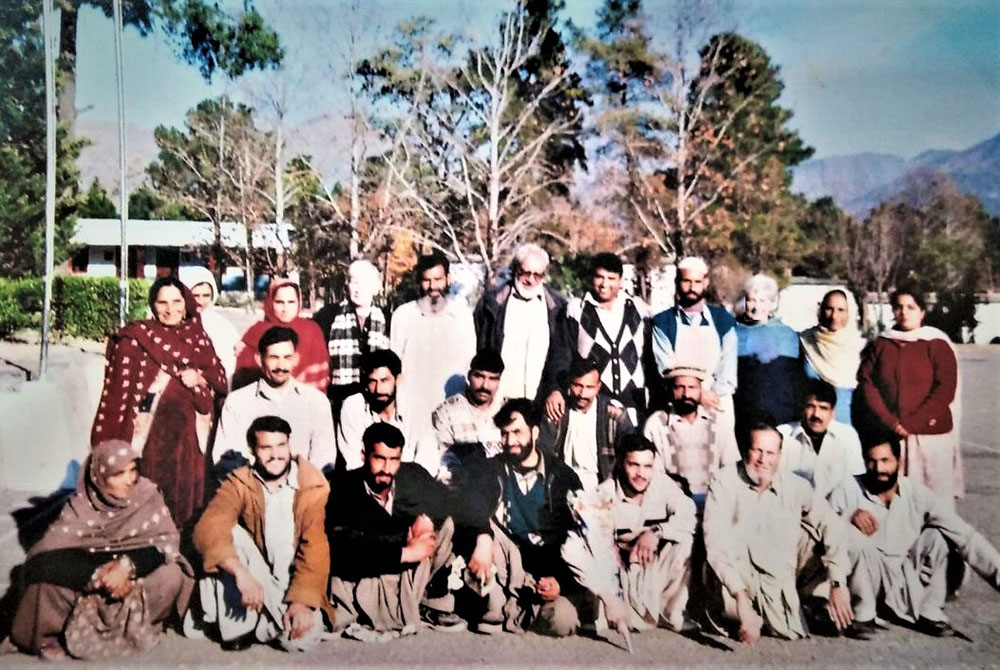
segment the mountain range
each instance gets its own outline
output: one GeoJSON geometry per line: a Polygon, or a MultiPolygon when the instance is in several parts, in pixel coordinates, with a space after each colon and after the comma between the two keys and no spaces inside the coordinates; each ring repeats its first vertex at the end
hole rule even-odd
{"type": "Polygon", "coordinates": [[[976,195],[991,216],[1000,216],[1000,133],[993,137],[963,150],[928,150],[910,159],[890,154],[862,153],[807,161],[793,169],[793,190],[802,194],[811,200],[824,196],[831,196],[840,207],[858,217],[863,218],[879,204],[920,183],[947,177],[963,193],[976,195]]]}

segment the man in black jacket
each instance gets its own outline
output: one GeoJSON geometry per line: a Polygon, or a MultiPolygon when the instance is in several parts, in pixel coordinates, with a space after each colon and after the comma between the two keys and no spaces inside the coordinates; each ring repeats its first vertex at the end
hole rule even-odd
{"type": "Polygon", "coordinates": [[[567,499],[568,494],[581,490],[580,480],[572,470],[559,460],[547,456],[535,447],[539,432],[540,412],[529,399],[519,398],[507,402],[496,415],[495,421],[501,432],[502,453],[488,460],[478,469],[463,469],[461,478],[455,482],[467,509],[481,520],[478,526],[489,522],[493,537],[490,543],[480,534],[468,564],[469,572],[478,579],[479,590],[487,596],[487,611],[478,625],[480,632],[496,632],[502,627],[512,633],[529,629],[556,637],[573,634],[579,623],[578,611],[571,600],[584,594],[559,554],[569,530],[575,526],[567,499]]]}
{"type": "Polygon", "coordinates": [[[511,279],[500,286],[484,292],[474,311],[474,318],[477,340],[477,350],[494,350],[502,355],[506,369],[497,395],[506,398],[526,397],[535,398],[554,336],[557,332],[557,317],[567,302],[566,298],[544,284],[549,264],[549,257],[546,251],[536,244],[527,243],[516,249],[511,269],[511,279]]]}
{"type": "Polygon", "coordinates": [[[326,513],[326,530],[331,549],[331,598],[337,610],[336,626],[339,630],[354,622],[381,631],[400,631],[421,621],[438,630],[453,631],[466,629],[465,622],[454,614],[454,602],[447,585],[455,528],[451,515],[452,506],[447,489],[417,464],[401,462],[404,440],[402,432],[391,424],[380,422],[367,427],[363,435],[364,465],[334,478],[326,513]]]}
{"type": "Polygon", "coordinates": [[[616,440],[619,436],[635,432],[629,413],[611,411],[611,399],[601,391],[600,370],[595,360],[576,357],[566,374],[563,392],[567,400],[567,406],[558,422],[545,415],[540,426],[538,445],[544,452],[569,465],[578,476],[585,489],[591,490],[610,477],[614,469],[616,440]]]}

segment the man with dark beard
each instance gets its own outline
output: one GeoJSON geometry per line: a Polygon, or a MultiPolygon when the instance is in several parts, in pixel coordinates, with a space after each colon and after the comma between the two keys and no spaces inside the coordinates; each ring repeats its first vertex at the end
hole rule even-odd
{"type": "Polygon", "coordinates": [[[675,305],[653,317],[652,349],[657,371],[662,375],[677,367],[699,368],[706,371],[703,386],[704,391],[701,403],[704,407],[721,412],[720,421],[733,426],[732,396],[737,387],[737,337],[735,329],[735,318],[721,306],[706,304],[705,294],[709,286],[709,267],[700,257],[687,257],[678,262],[675,280],[675,305]]]}
{"type": "Polygon", "coordinates": [[[400,382],[398,389],[400,403],[409,420],[421,433],[429,431],[431,414],[446,397],[462,390],[468,366],[476,351],[476,335],[472,311],[467,307],[464,298],[449,298],[450,285],[449,260],[438,252],[419,257],[414,272],[420,297],[416,300],[401,305],[393,312],[390,325],[390,347],[400,358],[405,376],[400,382]]]}
{"type": "Polygon", "coordinates": [[[409,411],[403,414],[397,400],[397,392],[401,378],[402,365],[399,357],[392,350],[376,350],[364,355],[361,360],[362,391],[345,399],[342,405],[337,438],[338,462],[342,462],[348,471],[358,468],[364,463],[362,436],[367,428],[376,422],[387,422],[397,427],[404,435],[406,443],[402,457],[403,462],[418,462],[427,469],[436,468],[437,454],[436,446],[417,429],[409,411]]]}
{"type": "Polygon", "coordinates": [[[706,371],[694,368],[676,368],[666,373],[670,403],[669,409],[655,411],[645,423],[643,434],[656,446],[658,467],[681,480],[696,503],[699,517],[703,510],[709,480],[713,473],[740,460],[740,455],[731,425],[719,425],[719,413],[702,405],[706,371]]]}
{"type": "Polygon", "coordinates": [[[463,502],[480,521],[479,527],[490,526],[493,540],[481,535],[467,565],[486,601],[486,611],[478,625],[479,632],[492,633],[502,629],[513,632],[528,630],[554,636],[572,635],[579,623],[577,606],[587,595],[574,578],[559,554],[568,532],[575,526],[567,500],[568,493],[581,490],[580,478],[566,465],[536,449],[541,414],[529,399],[520,398],[507,401],[493,419],[501,432],[502,452],[476,469],[462,469],[463,476],[456,481],[463,502]]]}
{"type": "Polygon", "coordinates": [[[1000,590],[1000,553],[978,532],[956,514],[950,503],[932,492],[920,482],[899,474],[900,444],[896,436],[875,437],[864,446],[865,473],[849,480],[831,494],[831,504],[849,523],[848,542],[858,561],[848,584],[855,600],[856,628],[860,637],[869,637],[878,629],[875,620],[878,606],[883,605],[900,621],[930,636],[947,637],[955,634],[943,611],[946,598],[946,573],[949,550],[959,552],[964,560],[994,588],[1000,590]]]}
{"type": "MultiPolygon", "coordinates": [[[[454,614],[454,599],[448,591],[447,579],[451,562],[455,526],[447,490],[417,464],[401,462],[405,439],[400,429],[380,421],[368,427],[363,433],[364,465],[330,481],[332,493],[327,506],[326,529],[332,557],[330,591],[337,612],[336,626],[339,631],[353,624],[380,632],[401,631],[422,622],[436,630],[451,631],[465,630],[465,622],[454,614]]],[[[359,636],[358,631],[348,630],[349,636],[359,636]]]]}
{"type": "Polygon", "coordinates": [[[207,576],[199,582],[204,623],[216,628],[225,650],[239,650],[255,642],[275,642],[287,650],[304,650],[318,642],[324,627],[323,611],[332,622],[332,609],[325,594],[330,565],[329,549],[324,536],[323,519],[329,488],[322,474],[303,457],[290,454],[288,421],[274,415],[255,418],[245,434],[254,460],[253,466],[245,465],[228,474],[195,527],[193,540],[207,576]]]}

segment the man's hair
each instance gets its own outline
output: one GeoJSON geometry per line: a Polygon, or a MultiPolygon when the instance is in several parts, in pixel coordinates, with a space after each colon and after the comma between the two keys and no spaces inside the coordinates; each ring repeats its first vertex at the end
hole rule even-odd
{"type": "Polygon", "coordinates": [[[806,379],[802,386],[802,391],[800,395],[802,408],[804,408],[806,403],[811,396],[818,401],[828,403],[831,407],[835,407],[837,402],[837,393],[835,387],[827,381],[820,379],[806,379]]]}
{"type": "Polygon", "coordinates": [[[366,457],[372,453],[376,444],[380,443],[391,449],[399,449],[403,448],[405,441],[404,435],[399,428],[392,424],[384,422],[376,422],[368,427],[363,433],[362,438],[364,453],[366,457]]]}
{"type": "Polygon", "coordinates": [[[424,272],[438,266],[442,266],[446,275],[450,273],[450,264],[447,258],[437,250],[429,254],[421,255],[418,259],[414,270],[417,281],[420,281],[424,272]]]}
{"type": "Polygon", "coordinates": [[[246,437],[247,445],[253,450],[257,447],[256,432],[262,432],[282,433],[289,437],[292,431],[290,424],[284,419],[280,417],[272,415],[264,415],[254,419],[247,430],[246,437]]]}
{"type": "Polygon", "coordinates": [[[695,271],[703,276],[707,276],[709,271],[708,265],[701,257],[693,256],[689,256],[682,259],[677,265],[677,270],[676,279],[679,280],[681,276],[681,272],[685,270],[695,271]]]}
{"type": "Polygon", "coordinates": [[[625,458],[628,453],[642,451],[648,451],[656,455],[656,448],[653,442],[640,433],[624,434],[617,440],[616,451],[617,463],[624,463],[625,458]]]}
{"type": "Polygon", "coordinates": [[[878,446],[888,444],[894,456],[897,460],[901,458],[901,443],[899,437],[893,433],[885,431],[867,431],[861,435],[862,452],[865,453],[878,446]]]}
{"type": "Polygon", "coordinates": [[[525,398],[516,398],[507,400],[494,417],[494,424],[499,428],[504,428],[510,425],[514,420],[514,415],[517,414],[521,415],[528,426],[532,428],[540,426],[541,420],[541,412],[532,400],[525,398]]]}
{"type": "Polygon", "coordinates": [[[574,355],[569,368],[563,374],[563,385],[567,386],[577,379],[594,371],[600,372],[600,368],[596,360],[591,357],[582,357],[574,355]]]}
{"type": "Polygon", "coordinates": [[[621,259],[615,254],[610,252],[602,252],[593,257],[591,271],[594,276],[600,268],[610,272],[622,275],[624,270],[621,259]]]}
{"type": "Polygon", "coordinates": [[[396,353],[389,349],[378,349],[366,353],[361,356],[359,367],[363,384],[367,377],[375,370],[383,367],[388,368],[393,377],[397,377],[400,375],[402,366],[400,358],[396,353]]]}
{"type": "Polygon", "coordinates": [[[348,276],[351,277],[355,276],[363,278],[372,282],[377,286],[381,284],[381,274],[379,270],[374,264],[367,260],[363,259],[358,259],[351,263],[348,270],[348,276]]]}
{"type": "Polygon", "coordinates": [[[783,441],[783,437],[777,427],[777,423],[773,415],[768,412],[762,410],[758,410],[752,414],[741,432],[740,439],[742,449],[741,450],[744,454],[750,448],[752,434],[756,432],[772,432],[779,437],[779,445],[783,441]]]}
{"type": "Polygon", "coordinates": [[[266,355],[266,351],[270,346],[284,342],[292,342],[293,348],[297,350],[299,338],[297,334],[293,329],[286,326],[273,326],[266,331],[259,340],[258,347],[258,352],[262,358],[266,355]]]}
{"type": "Polygon", "coordinates": [[[515,250],[513,258],[512,266],[515,272],[523,268],[523,263],[528,257],[534,255],[543,259],[547,268],[551,260],[549,255],[543,247],[533,243],[526,243],[521,245],[515,250]]]}
{"type": "Polygon", "coordinates": [[[910,296],[922,311],[927,311],[926,301],[922,292],[917,290],[913,287],[904,285],[899,287],[890,294],[890,305],[894,307],[898,304],[899,298],[905,295],[910,296]]]}
{"type": "Polygon", "coordinates": [[[504,362],[500,353],[493,349],[484,349],[477,352],[470,364],[470,371],[478,371],[498,374],[502,374],[505,368],[504,362]]]}

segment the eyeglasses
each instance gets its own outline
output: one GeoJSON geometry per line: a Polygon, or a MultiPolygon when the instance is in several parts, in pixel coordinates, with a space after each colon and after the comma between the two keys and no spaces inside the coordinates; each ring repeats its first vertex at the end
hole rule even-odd
{"type": "Polygon", "coordinates": [[[543,280],[545,277],[545,272],[533,272],[522,270],[517,271],[517,277],[521,279],[526,279],[530,278],[539,281],[543,280]]]}

